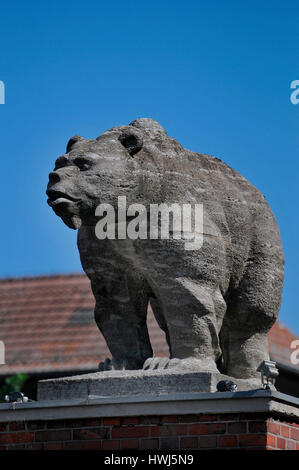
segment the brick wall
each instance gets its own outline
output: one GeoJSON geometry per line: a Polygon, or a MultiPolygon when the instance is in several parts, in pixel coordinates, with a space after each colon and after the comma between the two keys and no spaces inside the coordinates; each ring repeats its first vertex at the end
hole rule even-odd
{"type": "Polygon", "coordinates": [[[171,449],[193,450],[214,449],[274,449],[299,450],[299,424],[283,421],[268,414],[229,414],[210,415],[204,414],[194,415],[148,416],[116,418],[88,418],[77,420],[59,420],[0,423],[0,450],[89,450],[158,449],[162,450],[171,449]]]}

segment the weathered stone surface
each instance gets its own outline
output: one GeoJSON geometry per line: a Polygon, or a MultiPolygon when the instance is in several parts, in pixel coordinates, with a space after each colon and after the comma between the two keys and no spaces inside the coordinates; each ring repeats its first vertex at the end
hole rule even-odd
{"type": "MultiPolygon", "coordinates": [[[[154,395],[159,395],[168,393],[189,393],[216,392],[217,382],[229,378],[218,373],[173,371],[160,369],[161,370],[147,371],[140,370],[130,371],[107,371],[80,375],[55,379],[43,380],[38,382],[38,400],[54,400],[78,398],[86,399],[90,396],[113,397],[123,396],[154,395]]],[[[251,390],[261,386],[260,381],[235,379],[239,391],[251,390]]]]}
{"type": "MultiPolygon", "coordinates": [[[[262,194],[242,176],[217,158],[184,149],[178,142],[168,136],[158,123],[150,119],[138,119],[129,125],[113,128],[94,140],[75,136],[69,141],[66,154],[57,160],[55,170],[50,174],[47,193],[50,205],[68,226],[78,230],[78,244],[83,268],[90,279],[96,301],[95,319],[108,344],[115,368],[138,369],[153,355],[146,325],[147,306],[149,301],[160,326],[164,331],[170,348],[170,361],[155,358],[147,361],[146,367],[217,372],[218,368],[229,376],[247,379],[256,376],[259,364],[268,357],[267,333],[277,318],[281,299],[284,261],[278,226],[272,213],[262,194]],[[141,203],[148,209],[150,204],[203,204],[203,246],[197,250],[186,250],[183,239],[131,239],[99,240],[95,234],[95,226],[99,219],[94,212],[99,203],[107,203],[116,208],[119,196],[127,197],[127,205],[141,203]]],[[[112,365],[107,361],[101,367],[108,370],[112,365]]]]}

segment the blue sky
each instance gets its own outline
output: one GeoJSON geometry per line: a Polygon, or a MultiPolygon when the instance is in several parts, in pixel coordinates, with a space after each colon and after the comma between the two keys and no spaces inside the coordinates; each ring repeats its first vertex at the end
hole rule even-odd
{"type": "Polygon", "coordinates": [[[6,104],[0,106],[1,204],[1,226],[0,239],[1,260],[0,277],[76,272],[82,271],[76,246],[76,232],[69,230],[52,212],[46,203],[45,186],[55,158],[64,153],[67,139],[76,133],[92,139],[110,127],[131,122],[138,117],[151,117],[159,121],[170,135],[192,150],[217,156],[240,172],[263,192],[271,206],[280,226],[286,259],[286,275],[280,320],[299,334],[298,295],[298,180],[299,106],[290,103],[290,82],[299,78],[298,61],[299,30],[298,25],[299,4],[295,1],[249,2],[227,1],[121,1],[107,2],[99,1],[62,1],[45,2],[2,2],[0,20],[0,78],[6,85],[6,104]]]}

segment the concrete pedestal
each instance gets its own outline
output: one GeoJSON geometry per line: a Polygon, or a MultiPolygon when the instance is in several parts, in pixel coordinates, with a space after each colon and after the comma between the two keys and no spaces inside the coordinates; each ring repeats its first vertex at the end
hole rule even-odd
{"type": "Polygon", "coordinates": [[[217,383],[222,380],[231,380],[236,383],[239,391],[246,391],[261,388],[261,383],[258,379],[250,381],[232,378],[218,373],[198,372],[171,370],[156,370],[150,371],[136,370],[134,371],[107,371],[40,381],[38,385],[38,400],[60,400],[76,398],[86,398],[92,395],[100,397],[118,397],[122,396],[159,395],[178,393],[217,392],[217,383]]]}

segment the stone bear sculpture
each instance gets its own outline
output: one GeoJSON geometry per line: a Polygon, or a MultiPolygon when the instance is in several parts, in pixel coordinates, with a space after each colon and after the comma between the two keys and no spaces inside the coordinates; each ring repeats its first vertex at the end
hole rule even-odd
{"type": "MultiPolygon", "coordinates": [[[[95,320],[109,347],[112,357],[101,364],[101,371],[113,368],[137,369],[176,368],[201,371],[218,371],[234,377],[248,379],[258,376],[256,370],[262,361],[268,359],[267,334],[277,318],[281,300],[284,260],[278,226],[264,196],[241,175],[217,158],[186,150],[153,119],[137,119],[129,125],[116,127],[105,132],[94,140],[75,136],[68,143],[66,153],[57,159],[54,171],[50,175],[47,189],[48,203],[69,227],[78,229],[78,245],[83,269],[89,278],[96,301],[95,320]],[[146,221],[150,205],[170,204],[201,206],[203,215],[202,243],[199,249],[186,249],[185,240],[174,236],[174,229],[168,238],[126,238],[118,236],[99,239],[96,233],[96,225],[106,214],[96,212],[98,205],[105,204],[116,209],[119,199],[126,197],[127,205],[138,204],[146,208],[146,221]],[[169,345],[170,359],[153,357],[146,321],[149,302],[169,345]]],[[[117,214],[115,224],[120,224],[117,214]]]]}

